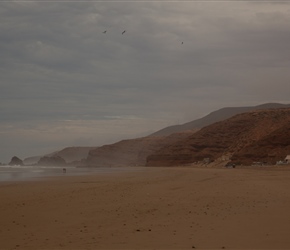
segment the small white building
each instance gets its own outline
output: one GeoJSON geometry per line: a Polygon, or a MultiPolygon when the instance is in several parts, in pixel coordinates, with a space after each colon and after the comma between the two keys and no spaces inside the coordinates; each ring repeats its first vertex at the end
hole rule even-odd
{"type": "Polygon", "coordinates": [[[290,155],[288,155],[286,156],[284,161],[288,164],[290,164],[290,155]]]}

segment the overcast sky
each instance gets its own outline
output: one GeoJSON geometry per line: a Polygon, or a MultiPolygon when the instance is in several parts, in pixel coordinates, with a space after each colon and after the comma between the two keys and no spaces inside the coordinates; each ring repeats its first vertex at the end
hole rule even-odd
{"type": "Polygon", "coordinates": [[[98,146],[136,137],[144,136],[170,125],[179,124],[199,118],[219,108],[230,106],[248,106],[271,102],[289,103],[290,83],[290,1],[258,1],[254,2],[240,1],[194,1],[190,2],[172,1],[108,1],[104,2],[74,1],[42,1],[0,1],[0,162],[7,162],[15,155],[23,159],[29,156],[45,154],[69,146],[98,146]]]}

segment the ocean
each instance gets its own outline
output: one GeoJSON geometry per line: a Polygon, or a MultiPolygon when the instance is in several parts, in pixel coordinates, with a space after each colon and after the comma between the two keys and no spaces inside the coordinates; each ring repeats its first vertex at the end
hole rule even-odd
{"type": "Polygon", "coordinates": [[[10,166],[6,165],[4,166],[0,166],[0,182],[16,181],[39,180],[44,177],[48,177],[71,176],[85,175],[96,174],[106,174],[122,172],[131,172],[144,171],[146,167],[122,167],[112,168],[108,167],[88,168],[64,167],[67,168],[65,174],[62,167],[56,167],[50,166],[52,167],[28,166],[10,166]]]}

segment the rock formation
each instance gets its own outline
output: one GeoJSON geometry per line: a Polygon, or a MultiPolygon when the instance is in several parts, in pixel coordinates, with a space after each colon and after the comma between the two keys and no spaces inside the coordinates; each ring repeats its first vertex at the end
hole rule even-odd
{"type": "Polygon", "coordinates": [[[272,164],[289,154],[289,146],[290,136],[288,131],[290,131],[290,108],[284,109],[276,109],[253,111],[237,115],[224,121],[218,122],[203,128],[191,136],[183,140],[163,148],[151,155],[147,157],[147,166],[167,166],[191,164],[205,160],[216,161],[223,158],[229,158],[233,161],[243,164],[250,164],[254,161],[264,161],[272,164]]]}
{"type": "Polygon", "coordinates": [[[166,136],[171,134],[194,129],[200,129],[211,124],[227,119],[235,115],[256,110],[274,109],[283,108],[290,108],[290,104],[270,103],[260,105],[256,106],[240,107],[227,107],[214,111],[207,115],[199,119],[195,120],[179,125],[175,125],[164,128],[150,135],[151,136],[166,136]]]}
{"type": "Polygon", "coordinates": [[[23,166],[24,165],[22,160],[15,156],[13,156],[11,160],[8,164],[8,165],[13,166],[23,166]]]}

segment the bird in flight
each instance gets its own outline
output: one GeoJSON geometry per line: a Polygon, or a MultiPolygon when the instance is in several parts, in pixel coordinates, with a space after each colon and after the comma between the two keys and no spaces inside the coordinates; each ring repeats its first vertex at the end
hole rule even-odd
{"type": "Polygon", "coordinates": [[[125,29],[122,33],[122,36],[126,31],[125,29]]]}
{"type": "Polygon", "coordinates": [[[105,33],[104,34],[108,31],[106,30],[101,33],[105,33]]]}

